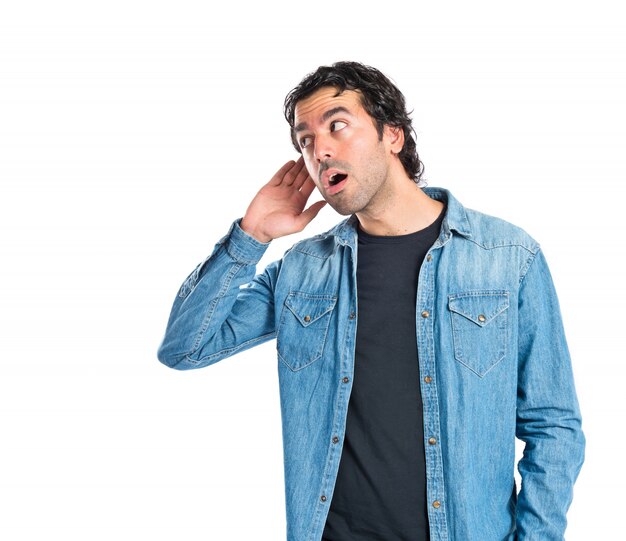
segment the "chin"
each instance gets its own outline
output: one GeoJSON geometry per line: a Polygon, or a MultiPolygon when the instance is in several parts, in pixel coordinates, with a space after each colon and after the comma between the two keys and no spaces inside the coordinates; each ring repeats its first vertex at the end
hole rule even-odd
{"type": "Polygon", "coordinates": [[[352,207],[340,205],[334,205],[329,203],[332,208],[339,214],[343,216],[349,216],[353,214],[357,211],[359,210],[352,207]]]}

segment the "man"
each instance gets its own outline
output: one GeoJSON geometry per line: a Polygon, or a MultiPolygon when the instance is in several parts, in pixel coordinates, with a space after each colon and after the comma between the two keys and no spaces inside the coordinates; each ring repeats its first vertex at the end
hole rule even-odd
{"type": "Polygon", "coordinates": [[[401,540],[482,541],[563,539],[574,483],[583,461],[584,437],[558,302],[544,255],[537,242],[519,227],[464,207],[446,189],[418,187],[422,170],[403,94],[377,69],[353,62],[341,62],[309,74],[285,99],[285,113],[300,160],[286,163],[256,195],[242,219],[235,220],[209,256],[189,275],[178,292],[158,355],[162,363],[180,370],[206,366],[276,337],[283,432],[288,539],[294,541],[401,540]],[[326,203],[347,218],[328,231],[295,244],[280,258],[255,277],[255,267],[271,240],[303,229],[326,203]],[[519,494],[514,481],[515,437],[525,441],[524,455],[518,466],[523,481],[519,494]],[[316,187],[325,199],[305,208],[308,198],[316,187]]]}

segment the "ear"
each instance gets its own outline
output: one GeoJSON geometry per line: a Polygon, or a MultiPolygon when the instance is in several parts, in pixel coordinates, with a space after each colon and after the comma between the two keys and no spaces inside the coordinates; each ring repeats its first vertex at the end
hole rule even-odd
{"type": "Polygon", "coordinates": [[[384,135],[387,140],[390,151],[394,154],[399,154],[404,146],[404,130],[400,127],[394,127],[387,125],[384,128],[384,135]]]}

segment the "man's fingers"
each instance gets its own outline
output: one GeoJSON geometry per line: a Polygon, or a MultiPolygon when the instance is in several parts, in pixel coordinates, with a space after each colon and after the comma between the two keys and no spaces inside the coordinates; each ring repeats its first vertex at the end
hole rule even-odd
{"type": "Polygon", "coordinates": [[[288,170],[284,176],[283,183],[288,186],[293,185],[296,180],[302,171],[302,170],[306,170],[302,156],[295,163],[292,168],[288,170]]]}
{"type": "Polygon", "coordinates": [[[296,166],[298,162],[293,161],[295,160],[290,160],[283,165],[275,174],[270,180],[269,184],[275,186],[281,184],[281,183],[290,170],[296,166]]]}
{"type": "Polygon", "coordinates": [[[314,182],[311,177],[307,174],[307,176],[304,180],[301,189],[300,187],[300,192],[304,195],[307,200],[316,187],[314,182]]]}
{"type": "Polygon", "coordinates": [[[302,229],[316,217],[319,212],[326,204],[326,200],[321,200],[314,203],[304,211],[301,214],[298,219],[300,225],[302,229]]]}
{"type": "Polygon", "coordinates": [[[307,168],[305,165],[300,171],[294,181],[293,185],[296,189],[300,189],[309,177],[309,173],[307,168]]]}

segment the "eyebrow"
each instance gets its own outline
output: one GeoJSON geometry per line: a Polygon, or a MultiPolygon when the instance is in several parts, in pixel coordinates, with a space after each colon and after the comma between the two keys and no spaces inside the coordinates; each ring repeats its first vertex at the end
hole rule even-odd
{"type": "MultiPolygon", "coordinates": [[[[344,113],[351,114],[347,108],[343,106],[338,106],[333,108],[332,108],[323,113],[321,117],[321,121],[323,122],[327,120],[333,116],[339,113],[344,113]]],[[[305,122],[301,122],[294,128],[294,132],[299,132],[308,129],[308,124],[305,122]]]]}

